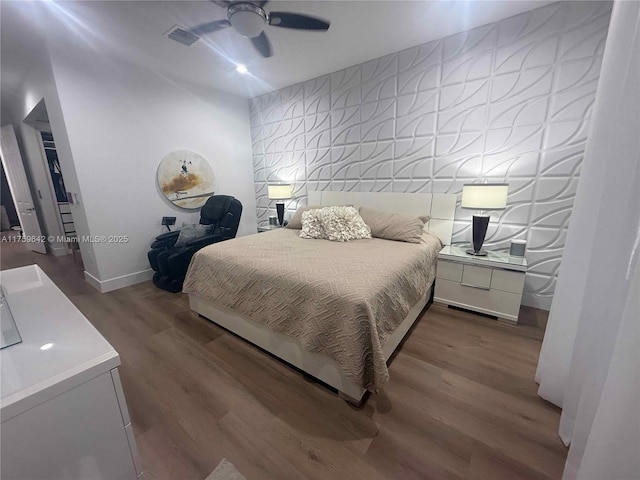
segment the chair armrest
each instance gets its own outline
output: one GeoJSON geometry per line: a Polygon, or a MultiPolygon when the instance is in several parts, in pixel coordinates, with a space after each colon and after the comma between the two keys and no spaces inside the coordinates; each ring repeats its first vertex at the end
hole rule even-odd
{"type": "Polygon", "coordinates": [[[179,236],[180,230],[173,230],[175,231],[166,232],[157,236],[155,240],[163,240],[171,238],[175,236],[176,238],[179,236]]]}
{"type": "Polygon", "coordinates": [[[180,232],[179,230],[175,231],[169,232],[157,236],[155,240],[151,243],[151,248],[168,248],[174,245],[177,240],[179,236],[180,232]]]}

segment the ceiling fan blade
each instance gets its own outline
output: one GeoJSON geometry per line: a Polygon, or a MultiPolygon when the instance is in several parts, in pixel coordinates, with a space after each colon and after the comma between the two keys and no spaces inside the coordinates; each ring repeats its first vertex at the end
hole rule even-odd
{"type": "Polygon", "coordinates": [[[263,31],[261,34],[256,37],[250,38],[253,45],[264,57],[271,57],[272,54],[271,49],[271,45],[266,35],[263,31]]]}
{"type": "Polygon", "coordinates": [[[261,7],[262,8],[267,4],[269,0],[258,0],[260,1],[256,1],[250,2],[257,6],[261,7]]]}
{"type": "Polygon", "coordinates": [[[313,30],[320,30],[325,31],[330,27],[330,22],[318,18],[300,14],[285,12],[270,12],[269,22],[271,26],[296,29],[313,30]]]}
{"type": "Polygon", "coordinates": [[[213,3],[221,7],[226,8],[231,4],[231,2],[227,0],[209,0],[213,3]]]}
{"type": "Polygon", "coordinates": [[[223,19],[219,20],[202,24],[193,28],[189,31],[193,34],[199,36],[217,31],[231,26],[230,21],[223,19]]]}

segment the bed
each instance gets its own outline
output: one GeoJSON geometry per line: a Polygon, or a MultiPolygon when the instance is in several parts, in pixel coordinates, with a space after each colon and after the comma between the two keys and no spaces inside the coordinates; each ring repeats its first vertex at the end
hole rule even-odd
{"type": "Polygon", "coordinates": [[[420,244],[373,238],[342,243],[298,238],[300,230],[282,229],[239,238],[204,248],[193,257],[183,290],[188,295],[192,310],[336,389],[341,397],[354,404],[360,404],[367,390],[376,392],[389,378],[386,364],[431,297],[437,253],[443,244],[450,244],[456,200],[456,195],[439,194],[370,193],[322,191],[309,193],[308,204],[325,206],[351,204],[396,213],[419,216],[427,214],[431,216],[420,244]]]}

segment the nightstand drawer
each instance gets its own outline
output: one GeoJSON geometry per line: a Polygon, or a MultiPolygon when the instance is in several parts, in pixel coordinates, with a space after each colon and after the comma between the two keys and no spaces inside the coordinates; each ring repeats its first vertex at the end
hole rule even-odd
{"type": "Polygon", "coordinates": [[[489,289],[491,285],[492,268],[481,267],[470,265],[464,265],[461,283],[468,286],[485,289],[489,289]]]}
{"type": "Polygon", "coordinates": [[[509,271],[505,270],[495,269],[493,271],[491,282],[491,289],[494,289],[518,294],[522,294],[525,280],[525,276],[524,272],[509,271]]]}
{"type": "Polygon", "coordinates": [[[434,301],[444,303],[472,310],[502,318],[516,322],[518,317],[521,299],[521,295],[497,290],[487,290],[465,286],[459,283],[441,279],[437,279],[435,286],[434,301]]]}
{"type": "Polygon", "coordinates": [[[440,260],[437,263],[436,278],[440,278],[453,281],[460,282],[462,278],[463,266],[462,264],[440,260]]]}

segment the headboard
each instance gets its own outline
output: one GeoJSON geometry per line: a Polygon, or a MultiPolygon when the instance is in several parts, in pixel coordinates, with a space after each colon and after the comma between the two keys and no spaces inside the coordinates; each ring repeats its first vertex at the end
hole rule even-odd
{"type": "Polygon", "coordinates": [[[445,245],[451,245],[451,240],[457,199],[457,195],[451,194],[372,192],[313,191],[308,191],[308,204],[326,206],[351,204],[357,207],[364,206],[388,212],[417,216],[430,215],[431,219],[426,226],[428,231],[438,236],[445,245]]]}

